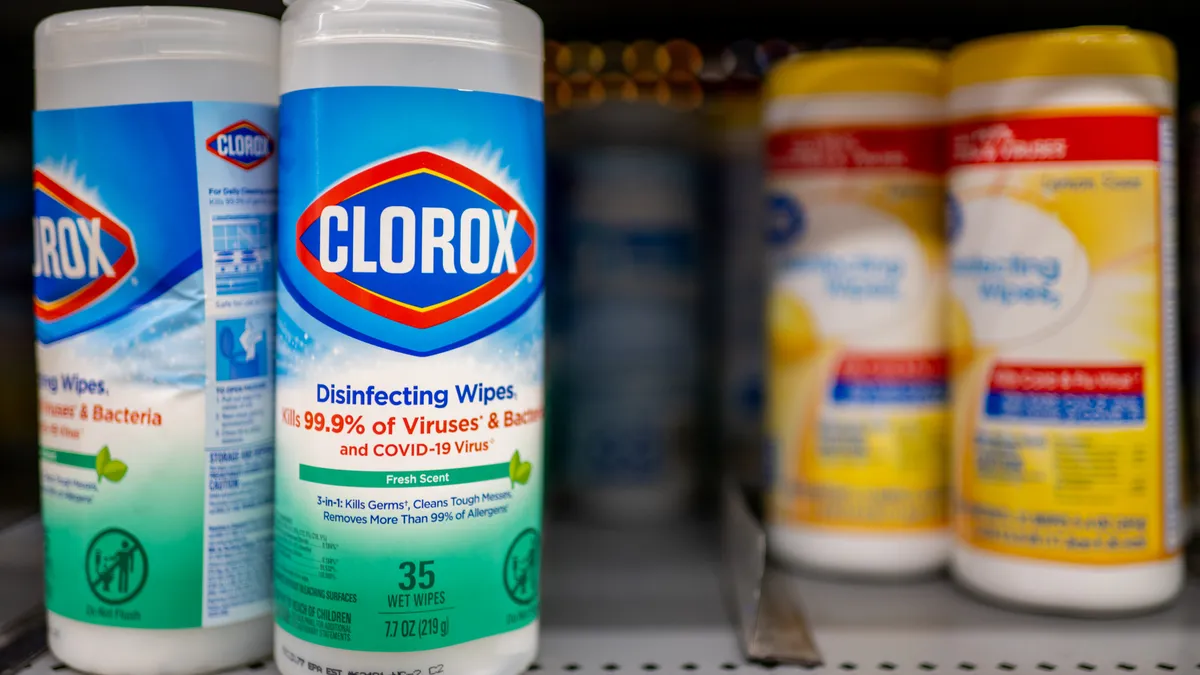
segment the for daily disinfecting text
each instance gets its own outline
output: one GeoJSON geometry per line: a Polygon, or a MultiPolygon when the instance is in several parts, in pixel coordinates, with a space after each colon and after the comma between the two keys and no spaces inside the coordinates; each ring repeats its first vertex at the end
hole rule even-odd
{"type": "MultiPolygon", "coordinates": [[[[341,405],[396,406],[432,406],[439,409],[447,407],[450,395],[450,389],[426,389],[416,386],[394,389],[372,385],[365,388],[359,388],[348,385],[324,384],[317,384],[316,393],[316,402],[341,405]]],[[[455,385],[454,390],[459,403],[472,403],[487,404],[495,401],[515,399],[514,385],[489,386],[482,383],[476,383],[467,385],[455,385]]]]}

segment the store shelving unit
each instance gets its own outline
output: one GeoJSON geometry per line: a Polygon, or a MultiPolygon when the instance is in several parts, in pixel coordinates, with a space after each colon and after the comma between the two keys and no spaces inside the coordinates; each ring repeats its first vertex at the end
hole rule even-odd
{"type": "MultiPolygon", "coordinates": [[[[1148,616],[1110,620],[1071,619],[1029,615],[981,604],[942,578],[909,584],[853,584],[789,577],[788,595],[804,612],[825,664],[815,670],[844,675],[1010,674],[1055,675],[1200,674],[1200,579],[1192,579],[1183,597],[1171,607],[1148,616]]],[[[543,598],[542,646],[536,670],[557,675],[653,675],[657,672],[735,674],[749,671],[797,671],[796,667],[746,663],[723,603],[721,560],[716,522],[619,531],[562,520],[547,527],[543,598]]],[[[752,0],[526,0],[545,17],[549,37],[588,40],[686,37],[708,46],[746,37],[802,39],[835,36],[914,35],[923,39],[949,35],[955,39],[1015,29],[1104,22],[1130,23],[1166,32],[1179,42],[1185,70],[1184,103],[1194,100],[1196,49],[1182,39],[1194,24],[1197,0],[752,0]]],[[[26,661],[11,667],[13,675],[74,675],[47,653],[34,654],[25,647],[38,641],[37,626],[12,629],[39,612],[42,590],[40,525],[36,519],[14,520],[0,512],[0,675],[10,675],[6,642],[19,638],[26,661]]],[[[6,6],[0,31],[12,52],[28,58],[30,30],[39,18],[63,9],[114,4],[113,0],[0,0],[6,6]]],[[[281,0],[179,0],[177,4],[226,6],[279,15],[281,0]]],[[[29,64],[22,63],[10,86],[21,92],[32,91],[29,64]]],[[[239,675],[278,675],[269,662],[237,671],[239,675]]],[[[0,113],[27,124],[25,104],[0,113]]]]}
{"type": "MultiPolygon", "coordinates": [[[[865,585],[795,578],[789,580],[791,598],[801,603],[825,660],[821,671],[845,673],[863,672],[914,675],[929,673],[1124,675],[1131,673],[1195,672],[1200,669],[1200,580],[1193,583],[1175,606],[1147,617],[1103,621],[1032,616],[986,606],[960,593],[944,579],[911,584],[865,585]]],[[[714,524],[696,523],[677,527],[619,531],[561,522],[548,527],[543,596],[543,642],[536,670],[552,673],[721,673],[799,670],[795,667],[748,664],[742,657],[722,601],[718,544],[714,524]]],[[[38,523],[32,519],[0,534],[0,626],[35,607],[41,597],[40,538],[38,523]]],[[[73,675],[46,653],[14,672],[23,675],[73,675]]],[[[277,673],[269,662],[236,672],[240,675],[277,673]]]]}

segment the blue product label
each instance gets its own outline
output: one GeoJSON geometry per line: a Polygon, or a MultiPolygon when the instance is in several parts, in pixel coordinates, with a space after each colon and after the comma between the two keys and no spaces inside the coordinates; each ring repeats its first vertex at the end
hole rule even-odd
{"type": "Polygon", "coordinates": [[[248,104],[179,102],[37,112],[34,122],[34,262],[43,512],[46,529],[47,607],[57,614],[89,623],[130,628],[169,629],[223,625],[260,617],[269,612],[273,471],[274,222],[276,206],[275,107],[248,104]]]}
{"type": "MultiPolygon", "coordinates": [[[[299,641],[283,643],[281,652],[311,661],[305,642],[356,651],[415,652],[445,647],[526,627],[537,619],[541,536],[543,378],[543,108],[537,101],[510,96],[451,90],[390,87],[347,87],[292,92],[284,96],[281,115],[281,200],[277,499],[276,616],[279,626],[299,641]]],[[[325,661],[326,670],[356,667],[325,661]]]]}
{"type": "Polygon", "coordinates": [[[202,268],[196,192],[197,172],[195,161],[179,161],[194,156],[192,106],[187,103],[46,111],[36,115],[34,194],[35,202],[35,305],[38,339],[48,345],[111,322],[158,298],[202,268]],[[101,190],[100,170],[107,175],[137,178],[137,188],[101,190]],[[129,139],[137,137],[142,148],[154,148],[154,152],[130,152],[129,139]],[[154,227],[164,219],[183,227],[154,227]]]}
{"type": "Polygon", "coordinates": [[[306,311],[336,331],[389,350],[421,356],[447,351],[495,332],[526,311],[542,294],[543,265],[535,213],[542,209],[544,176],[540,105],[524,99],[483,93],[377,88],[342,88],[291,93],[283,130],[290,143],[280,175],[287,191],[280,211],[289,228],[281,239],[280,282],[306,311]],[[388,99],[403,107],[403,124],[399,124],[388,99]],[[501,144],[504,135],[523,139],[519,144],[501,144]],[[329,100],[337,100],[338,110],[319,107],[329,100]],[[378,127],[379,134],[362,133],[378,127]]]}
{"type": "Polygon", "coordinates": [[[990,390],[985,398],[985,411],[988,418],[1027,421],[1042,421],[1060,423],[1100,424],[1105,423],[1144,423],[1146,419],[1145,400],[1143,395],[1089,395],[1024,394],[990,390]]]}

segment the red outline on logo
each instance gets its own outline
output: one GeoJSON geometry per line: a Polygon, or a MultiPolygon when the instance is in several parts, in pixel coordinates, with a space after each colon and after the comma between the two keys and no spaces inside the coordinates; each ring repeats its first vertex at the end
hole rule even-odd
{"type": "Polygon", "coordinates": [[[250,170],[260,166],[275,155],[275,141],[267,132],[251,122],[243,120],[217,132],[207,139],[205,146],[210,153],[243,169],[250,170]],[[213,146],[218,137],[243,128],[248,129],[266,138],[270,145],[270,151],[267,155],[248,163],[237,160],[227,156],[222,156],[213,146]]]}
{"type": "Polygon", "coordinates": [[[531,267],[537,251],[538,241],[532,217],[513,197],[481,175],[453,161],[431,152],[421,151],[390,160],[354,175],[331,188],[313,202],[300,217],[296,230],[296,243],[298,258],[311,274],[342,298],[373,313],[399,323],[420,329],[432,327],[460,317],[484,305],[518,283],[531,267]],[[318,221],[325,206],[336,205],[361,192],[390,179],[422,169],[439,173],[474,190],[503,210],[517,212],[517,222],[531,239],[531,246],[517,261],[515,273],[504,274],[444,304],[425,310],[406,307],[365,289],[339,276],[322,270],[319,260],[306,249],[300,238],[318,221]]]}
{"type": "Polygon", "coordinates": [[[35,296],[34,300],[36,317],[44,321],[55,321],[84,308],[96,301],[125,280],[137,264],[137,256],[131,233],[125,226],[83,201],[54,181],[41,171],[34,169],[34,190],[41,190],[84,218],[100,220],[102,230],[122,243],[127,249],[113,265],[114,277],[102,276],[66,297],[50,303],[44,303],[35,296]]]}

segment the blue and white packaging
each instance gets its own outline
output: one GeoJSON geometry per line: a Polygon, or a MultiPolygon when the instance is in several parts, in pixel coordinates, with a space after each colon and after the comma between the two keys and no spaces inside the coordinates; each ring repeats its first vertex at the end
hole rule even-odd
{"type": "Polygon", "coordinates": [[[43,511],[47,534],[47,608],[75,621],[122,628],[177,629],[226,625],[265,615],[271,608],[272,491],[275,167],[275,107],[247,103],[177,102],[39,111],[34,118],[34,276],[40,403],[43,511]],[[143,151],[128,152],[132,137],[143,151]]]}

